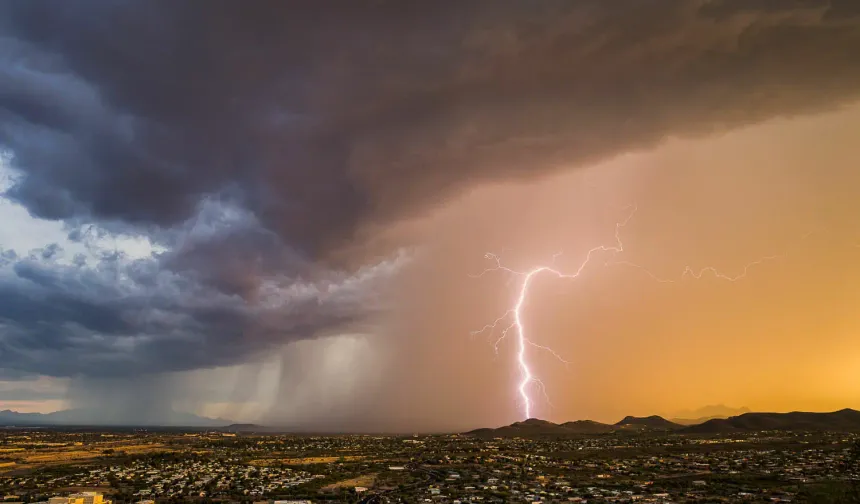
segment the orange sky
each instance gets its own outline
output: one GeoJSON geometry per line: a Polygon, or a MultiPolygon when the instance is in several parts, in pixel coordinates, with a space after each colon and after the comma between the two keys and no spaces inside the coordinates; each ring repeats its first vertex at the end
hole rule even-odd
{"type": "Polygon", "coordinates": [[[535,389],[535,416],[560,421],[581,418],[614,421],[627,414],[665,414],[719,403],[756,410],[830,410],[860,406],[860,387],[852,372],[860,362],[857,315],[860,243],[860,173],[855,165],[860,157],[860,106],[834,113],[792,120],[778,120],[711,138],[689,141],[669,140],[656,150],[624,156],[590,169],[532,183],[485,187],[444,205],[426,220],[402,224],[393,234],[405,233],[428,247],[398,289],[400,311],[387,336],[398,373],[386,387],[386,395],[403,408],[385,408],[405,423],[438,422],[460,425],[497,425],[516,420],[522,415],[515,391],[518,378],[513,337],[500,345],[498,356],[487,336],[470,337],[470,332],[502,315],[511,304],[520,279],[495,272],[478,279],[468,277],[493,264],[482,260],[485,252],[496,252],[515,270],[546,264],[557,251],[559,268],[575,269],[589,247],[612,243],[615,222],[625,217],[624,205],[635,202],[639,210],[621,233],[626,251],[614,258],[643,265],[662,278],[678,280],[687,265],[697,270],[710,265],[731,276],[741,273],[746,265],[764,256],[782,256],[750,268],[747,277],[732,283],[709,275],[676,283],[658,283],[639,270],[624,266],[603,266],[612,256],[598,256],[578,280],[559,280],[547,275],[535,281],[523,316],[534,342],[550,346],[570,363],[566,366],[538,349],[527,351],[553,405],[549,405],[535,389]]]}

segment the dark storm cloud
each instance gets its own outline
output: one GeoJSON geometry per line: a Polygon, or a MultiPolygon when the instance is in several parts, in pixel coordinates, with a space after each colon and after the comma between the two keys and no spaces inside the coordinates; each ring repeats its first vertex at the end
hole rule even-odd
{"type": "Polygon", "coordinates": [[[11,194],[39,215],[62,219],[85,213],[100,218],[168,226],[187,218],[200,194],[237,186],[245,204],[297,249],[313,254],[344,243],[363,221],[401,216],[476,181],[503,176],[530,176],[650,144],[668,135],[700,134],[769,117],[830,107],[856,97],[860,82],[860,20],[850,0],[741,1],[515,2],[373,2],[365,3],[291,2],[131,2],[93,1],[59,5],[48,0],[7,1],[2,56],[0,138],[28,176],[11,194]]]}
{"type": "Polygon", "coordinates": [[[0,5],[0,144],[24,176],[7,194],[37,216],[70,222],[72,240],[88,242],[80,223],[95,222],[103,229],[144,233],[169,246],[171,252],[152,260],[127,262],[103,252],[96,264],[77,256],[69,266],[56,262],[63,250],[46,248],[36,257],[0,256],[8,274],[0,278],[0,340],[5,362],[27,372],[113,374],[237,363],[279,341],[306,337],[363,317],[360,292],[340,291],[330,303],[319,303],[304,277],[335,285],[346,277],[324,269],[331,252],[351,244],[362,226],[410,216],[481,181],[537,176],[651,145],[670,135],[701,135],[777,116],[824,110],[857,98],[860,93],[860,17],[853,1],[764,1],[703,0],[400,2],[77,1],[13,0],[0,5]],[[176,230],[202,215],[201,233],[212,223],[199,202],[215,193],[234,204],[240,222],[230,230],[188,241],[176,230]]]}

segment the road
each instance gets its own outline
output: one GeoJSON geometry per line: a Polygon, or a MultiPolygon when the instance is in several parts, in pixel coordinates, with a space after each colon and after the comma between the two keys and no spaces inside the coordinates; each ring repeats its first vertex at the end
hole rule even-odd
{"type": "Polygon", "coordinates": [[[388,490],[368,495],[358,502],[361,504],[381,504],[383,495],[390,495],[401,491],[412,490],[422,485],[429,485],[436,481],[441,481],[446,476],[442,473],[423,465],[413,466],[407,465],[406,467],[411,473],[418,472],[423,473],[427,478],[423,481],[413,483],[402,488],[388,490]]]}

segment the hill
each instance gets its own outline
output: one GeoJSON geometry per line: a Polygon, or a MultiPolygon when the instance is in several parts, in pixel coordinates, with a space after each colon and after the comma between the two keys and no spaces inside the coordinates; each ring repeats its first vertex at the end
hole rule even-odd
{"type": "Polygon", "coordinates": [[[498,428],[483,428],[468,432],[465,434],[481,437],[534,437],[539,436],[552,435],[558,431],[559,426],[551,422],[537,419],[528,419],[526,420],[498,428]]]}
{"type": "Polygon", "coordinates": [[[709,416],[694,418],[673,418],[669,421],[678,424],[682,426],[689,426],[698,425],[703,423],[709,420],[718,419],[725,419],[731,416],[716,415],[714,416],[709,416]]]}
{"type": "Polygon", "coordinates": [[[560,424],[560,426],[570,432],[585,434],[593,434],[606,433],[614,431],[613,426],[606,424],[590,420],[580,420],[576,421],[571,421],[560,424]]]}
{"type": "Polygon", "coordinates": [[[747,413],[725,419],[712,419],[700,424],[687,427],[682,430],[683,433],[700,434],[726,433],[744,431],[775,430],[820,431],[860,431],[860,411],[849,409],[845,409],[828,413],[792,412],[788,413],[747,413]]]}
{"type": "Polygon", "coordinates": [[[616,427],[623,428],[639,428],[659,430],[675,430],[684,427],[681,425],[667,420],[660,416],[653,415],[646,417],[638,417],[628,416],[615,424],[616,427]]]}
{"type": "Polygon", "coordinates": [[[696,425],[685,426],[658,416],[639,417],[629,416],[612,425],[586,420],[567,422],[560,424],[538,419],[530,419],[498,428],[487,428],[470,431],[464,434],[483,438],[504,437],[521,437],[525,438],[558,437],[646,431],[671,431],[686,434],[713,434],[752,431],[775,430],[798,431],[853,431],[860,432],[860,412],[852,409],[845,409],[828,413],[795,412],[785,413],[747,413],[727,418],[710,419],[696,425]]]}
{"type": "Polygon", "coordinates": [[[707,406],[693,410],[686,410],[678,412],[675,417],[670,419],[672,422],[686,426],[691,425],[697,425],[712,419],[724,419],[753,411],[746,407],[735,408],[720,404],[707,406]]]}
{"type": "Polygon", "coordinates": [[[484,428],[471,431],[464,434],[483,438],[504,437],[521,437],[525,438],[548,437],[561,437],[588,434],[599,434],[611,432],[615,429],[610,425],[588,420],[573,421],[562,424],[556,424],[548,421],[537,419],[529,419],[498,428],[484,428]]]}

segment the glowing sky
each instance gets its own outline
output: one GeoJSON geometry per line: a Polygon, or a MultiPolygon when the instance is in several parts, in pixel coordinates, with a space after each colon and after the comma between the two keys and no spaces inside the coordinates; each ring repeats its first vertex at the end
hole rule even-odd
{"type": "MultiPolygon", "coordinates": [[[[567,367],[539,351],[531,351],[555,408],[538,403],[536,415],[558,421],[576,418],[615,420],[626,414],[669,414],[717,402],[761,410],[831,410],[858,405],[858,385],[851,371],[860,358],[856,344],[858,291],[860,226],[855,221],[860,176],[852,169],[860,149],[849,138],[860,125],[860,107],[851,107],[840,113],[749,127],[715,139],[671,142],[653,151],[625,156],[583,172],[526,185],[508,185],[482,189],[439,211],[419,232],[433,245],[433,258],[406,282],[423,288],[412,291],[414,312],[404,316],[405,332],[421,336],[403,342],[432,369],[412,383],[408,397],[420,390],[410,411],[417,416],[468,411],[488,424],[517,420],[513,341],[503,343],[496,357],[487,338],[466,339],[464,335],[505,312],[517,289],[504,275],[467,278],[488,266],[481,253],[489,250],[502,253],[506,263],[516,270],[551,261],[553,253],[564,251],[555,262],[562,268],[577,268],[587,250],[598,244],[613,244],[614,223],[625,216],[624,203],[636,200],[639,210],[621,233],[627,251],[618,257],[644,266],[663,278],[679,280],[686,266],[698,269],[711,265],[730,275],[740,274],[749,262],[770,254],[784,256],[751,268],[746,278],[734,283],[705,276],[672,284],[658,284],[640,270],[598,262],[577,281],[557,280],[550,275],[536,280],[526,314],[533,340],[550,346],[570,363],[567,367]],[[440,388],[450,394],[432,394],[440,388]]],[[[409,359],[404,377],[415,372],[409,359]]]]}
{"type": "Polygon", "coordinates": [[[615,225],[637,210],[620,232],[624,253],[597,256],[576,280],[537,277],[522,312],[533,342],[553,347],[568,365],[533,347],[528,356],[552,403],[536,392],[533,415],[557,421],[585,418],[612,422],[627,414],[673,416],[713,403],[762,410],[832,410],[860,405],[857,303],[860,299],[860,169],[860,11],[852,1],[784,3],[719,0],[631,2],[484,2],[425,5],[394,2],[325,10],[317,3],[262,2],[238,12],[232,2],[130,3],[124,11],[107,2],[82,2],[75,9],[52,9],[49,1],[9,1],[0,8],[0,335],[0,408],[27,412],[86,407],[108,421],[179,422],[178,412],[303,428],[342,430],[446,430],[507,423],[521,418],[515,341],[471,334],[512,307],[520,280],[502,272],[485,273],[488,251],[516,271],[550,263],[575,270],[595,245],[614,245],[615,225]],[[684,270],[712,267],[732,277],[766,255],[738,281],[683,277],[684,270]],[[624,262],[639,264],[667,284],[624,262]]]}

